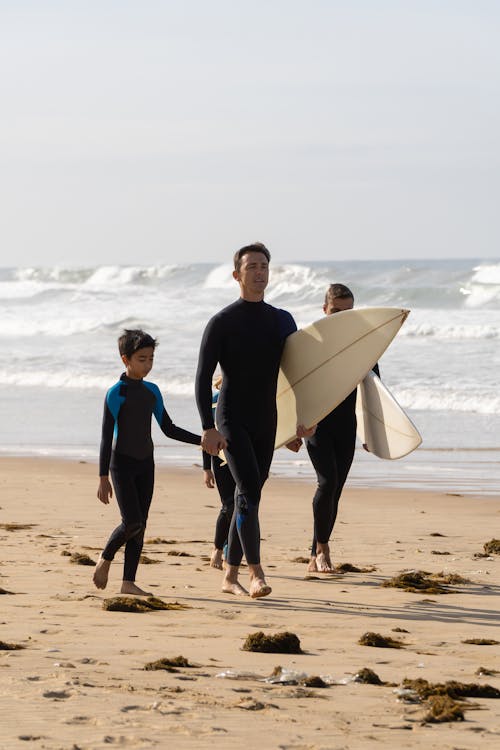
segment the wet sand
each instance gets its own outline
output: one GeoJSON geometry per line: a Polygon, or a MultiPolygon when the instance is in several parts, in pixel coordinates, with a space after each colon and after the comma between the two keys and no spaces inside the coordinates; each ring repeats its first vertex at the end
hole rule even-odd
{"type": "Polygon", "coordinates": [[[153,563],[140,565],[137,582],[167,603],[183,604],[187,608],[134,613],[103,610],[103,601],[119,594],[122,556],[113,563],[108,589],[99,592],[92,584],[93,567],[72,562],[71,554],[80,553],[95,561],[107,536],[118,520],[117,505],[101,506],[96,497],[96,465],[69,461],[0,458],[0,589],[9,593],[0,594],[0,642],[24,647],[13,651],[0,648],[0,749],[35,748],[95,750],[99,748],[282,748],[288,750],[324,750],[332,748],[496,748],[500,746],[500,699],[467,698],[463,722],[423,723],[427,704],[401,701],[400,689],[403,678],[491,685],[500,691],[500,675],[478,676],[479,667],[500,671],[500,645],[463,644],[468,639],[500,640],[500,556],[478,557],[485,542],[500,535],[497,499],[415,491],[349,489],[345,491],[332,545],[333,562],[358,567],[361,572],[308,576],[305,563],[295,560],[307,557],[311,531],[312,483],[271,478],[266,486],[261,511],[263,563],[273,592],[266,599],[237,598],[220,593],[221,573],[208,565],[218,504],[217,492],[203,487],[201,470],[158,469],[155,494],[146,537],[145,554],[153,563]],[[449,586],[446,594],[414,593],[381,585],[406,569],[459,574],[470,582],[449,586]],[[258,653],[241,650],[247,635],[260,631],[268,635],[289,631],[299,637],[303,654],[258,653]],[[263,682],[278,665],[295,673],[323,677],[325,688],[263,682]],[[362,646],[358,641],[367,631],[402,640],[403,649],[362,646]],[[148,662],[183,655],[191,665],[174,672],[144,670],[148,662]],[[386,685],[356,683],[355,675],[368,666],[386,685]]]}

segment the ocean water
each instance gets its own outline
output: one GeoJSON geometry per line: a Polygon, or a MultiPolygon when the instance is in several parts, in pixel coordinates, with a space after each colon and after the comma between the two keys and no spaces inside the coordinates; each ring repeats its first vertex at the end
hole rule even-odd
{"type": "MultiPolygon", "coordinates": [[[[104,393],[123,371],[115,342],[124,327],[142,327],[160,340],[150,379],[158,383],[164,395],[167,408],[175,423],[198,432],[199,421],[193,396],[199,341],[210,316],[239,295],[230,264],[161,265],[157,266],[110,266],[71,268],[0,268],[0,455],[36,455],[69,457],[91,461],[97,458],[104,393]]],[[[423,445],[407,458],[387,462],[358,449],[349,480],[350,485],[425,488],[464,493],[500,494],[500,260],[442,260],[273,263],[266,300],[293,313],[299,328],[322,316],[323,295],[329,282],[344,282],[354,291],[356,306],[392,306],[409,308],[412,313],[379,362],[382,378],[423,434],[423,445]]],[[[199,450],[167,439],[154,427],[157,463],[185,465],[200,462],[199,450]]],[[[271,472],[312,481],[314,476],[305,451],[295,455],[283,448],[276,452],[271,472]]]]}

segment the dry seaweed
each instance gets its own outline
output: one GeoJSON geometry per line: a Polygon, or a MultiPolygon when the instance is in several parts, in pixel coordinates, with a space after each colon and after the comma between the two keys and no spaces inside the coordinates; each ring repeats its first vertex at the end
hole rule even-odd
{"type": "Polygon", "coordinates": [[[471,580],[464,577],[458,574],[454,573],[448,573],[441,572],[432,574],[431,578],[439,582],[440,583],[454,585],[471,583],[471,580]]]}
{"type": "Polygon", "coordinates": [[[20,644],[10,643],[8,643],[0,640],[0,650],[5,650],[9,651],[14,650],[20,650],[25,648],[26,647],[20,644]]]}
{"type": "Polygon", "coordinates": [[[469,639],[466,639],[461,642],[465,644],[478,645],[498,645],[500,642],[496,640],[492,639],[480,638],[473,638],[469,639]]]}
{"type": "Polygon", "coordinates": [[[431,550],[431,554],[436,555],[442,555],[446,556],[451,554],[450,552],[446,551],[431,550]]]}
{"type": "Polygon", "coordinates": [[[33,528],[39,524],[20,523],[12,522],[10,523],[0,523],[0,529],[7,531],[28,530],[33,528]]]}
{"type": "Polygon", "coordinates": [[[500,690],[489,685],[483,685],[475,683],[463,683],[455,681],[448,681],[444,683],[431,683],[421,677],[414,680],[408,679],[404,679],[402,684],[405,688],[413,690],[418,693],[421,698],[426,699],[432,696],[447,696],[453,699],[472,697],[475,698],[500,698],[500,690]]]}
{"type": "Polygon", "coordinates": [[[392,628],[392,632],[409,633],[409,631],[403,628],[399,627],[394,627],[396,628],[392,628]]]}
{"type": "Polygon", "coordinates": [[[336,573],[356,572],[357,573],[372,572],[376,570],[375,566],[371,566],[363,568],[358,567],[350,563],[340,563],[335,565],[333,569],[336,573]]]}
{"type": "Polygon", "coordinates": [[[96,562],[85,553],[74,552],[70,556],[70,562],[75,564],[87,566],[96,566],[96,562]]]}
{"type": "Polygon", "coordinates": [[[261,631],[248,635],[242,647],[243,650],[255,652],[274,653],[284,653],[299,654],[303,653],[300,644],[299,638],[293,633],[286,631],[270,635],[266,635],[261,631]]]}
{"type": "Polygon", "coordinates": [[[475,674],[479,676],[494,676],[498,674],[499,674],[498,670],[487,668],[481,666],[476,670],[475,674]]]}
{"type": "Polygon", "coordinates": [[[121,596],[103,600],[103,609],[110,611],[135,612],[141,613],[156,610],[176,610],[189,609],[188,605],[181,604],[177,602],[167,603],[156,597],[149,597],[144,599],[135,597],[121,596]]]}
{"type": "Polygon", "coordinates": [[[147,565],[160,563],[162,561],[155,559],[151,558],[145,555],[141,555],[140,558],[140,563],[143,564],[147,565]]]}
{"type": "Polygon", "coordinates": [[[195,665],[190,664],[187,658],[181,655],[173,658],[166,657],[155,661],[147,663],[144,667],[145,671],[164,670],[170,672],[178,672],[180,668],[191,668],[195,665]]]}
{"type": "Polygon", "coordinates": [[[357,641],[360,645],[383,648],[393,648],[397,649],[404,648],[405,644],[401,641],[394,639],[389,636],[382,636],[381,634],[373,632],[367,632],[357,641]]]}
{"type": "Polygon", "coordinates": [[[412,570],[404,572],[382,583],[382,587],[391,587],[400,588],[408,592],[417,593],[442,594],[448,593],[448,590],[437,581],[430,578],[431,574],[425,571],[412,570]]]}
{"type": "Polygon", "coordinates": [[[355,674],[354,681],[359,683],[377,685],[382,685],[384,684],[376,673],[372,670],[370,668],[364,667],[355,674]]]}
{"type": "Polygon", "coordinates": [[[489,555],[494,554],[500,554],[500,539],[492,539],[483,545],[484,552],[489,555]]]}
{"type": "Polygon", "coordinates": [[[191,557],[195,556],[183,551],[173,550],[171,550],[167,552],[168,557],[169,556],[187,557],[191,557]]]}
{"type": "Polygon", "coordinates": [[[330,686],[319,676],[307,676],[299,681],[299,685],[304,687],[317,688],[326,688],[330,686]]]}
{"type": "Polygon", "coordinates": [[[146,540],[145,539],[145,544],[168,544],[166,545],[174,544],[178,543],[178,540],[161,538],[162,537],[157,537],[153,538],[150,538],[146,540]]]}
{"type": "Polygon", "coordinates": [[[423,723],[437,723],[457,721],[464,721],[463,705],[458,703],[447,695],[434,695],[429,698],[429,709],[423,719],[423,723]]]}
{"type": "Polygon", "coordinates": [[[310,559],[311,558],[300,556],[297,557],[292,559],[291,562],[299,563],[303,563],[305,564],[309,563],[310,559]]]}

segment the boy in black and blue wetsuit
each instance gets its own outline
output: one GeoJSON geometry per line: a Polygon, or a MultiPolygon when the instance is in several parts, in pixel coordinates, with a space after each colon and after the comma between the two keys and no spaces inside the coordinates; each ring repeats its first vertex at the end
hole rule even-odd
{"type": "Polygon", "coordinates": [[[143,380],[153,366],[154,353],[157,343],[150,335],[140,330],[126,330],[118,339],[119,352],[126,369],[117,383],[108,390],[105,400],[99,461],[100,480],[97,495],[101,503],[108,504],[112,494],[112,488],[108,475],[110,471],[121,516],[121,524],[115,528],[101,554],[93,578],[96,588],[104,589],[107,584],[110,565],[117,551],[125,544],[124,569],[121,593],[140,595],[149,595],[135,584],[136,573],[143,545],[145,529],[154,486],[154,469],[153,446],[151,435],[151,422],[153,414],[164,434],[174,439],[196,445],[200,445],[200,437],[175,425],[166,411],[159,388],[153,383],[143,380]]]}

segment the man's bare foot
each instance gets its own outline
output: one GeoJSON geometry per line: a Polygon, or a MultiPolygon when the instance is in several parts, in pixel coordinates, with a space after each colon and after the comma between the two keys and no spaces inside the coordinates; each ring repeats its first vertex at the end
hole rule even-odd
{"type": "Polygon", "coordinates": [[[123,580],[121,588],[121,594],[127,594],[139,596],[152,596],[152,592],[147,592],[143,590],[139,587],[132,581],[127,581],[123,580]]]}
{"type": "Polygon", "coordinates": [[[223,553],[221,549],[214,548],[211,555],[210,562],[210,566],[217,569],[222,570],[223,566],[223,553]]]}
{"type": "Polygon", "coordinates": [[[254,578],[251,582],[249,590],[250,597],[255,598],[259,598],[264,597],[270,594],[273,589],[265,582],[264,578],[254,578]]]}
{"type": "Polygon", "coordinates": [[[109,571],[111,565],[111,561],[106,560],[100,556],[96,565],[93,577],[93,581],[95,585],[98,589],[105,589],[107,585],[108,581],[109,571]]]}
{"type": "Polygon", "coordinates": [[[316,556],[311,556],[307,569],[307,572],[311,573],[318,572],[318,570],[316,556]]]}
{"type": "Polygon", "coordinates": [[[225,593],[229,593],[238,596],[248,596],[248,591],[239,583],[238,578],[239,566],[230,565],[226,563],[226,568],[221,590],[225,593]]]}

